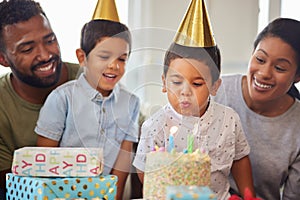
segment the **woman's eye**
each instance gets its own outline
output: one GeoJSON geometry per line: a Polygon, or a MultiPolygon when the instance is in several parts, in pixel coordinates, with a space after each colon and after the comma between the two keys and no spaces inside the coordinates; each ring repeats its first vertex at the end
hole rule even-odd
{"type": "Polygon", "coordinates": [[[277,65],[276,64],[275,69],[280,72],[285,72],[287,70],[283,68],[277,65]]]}
{"type": "Polygon", "coordinates": [[[265,63],[265,62],[262,58],[258,57],[256,57],[256,59],[258,62],[259,63],[265,63]]]}

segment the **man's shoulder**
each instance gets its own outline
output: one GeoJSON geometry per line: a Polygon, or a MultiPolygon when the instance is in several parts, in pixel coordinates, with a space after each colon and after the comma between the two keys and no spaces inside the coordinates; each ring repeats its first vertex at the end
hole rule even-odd
{"type": "Polygon", "coordinates": [[[3,74],[0,75],[0,81],[1,87],[3,85],[7,85],[8,83],[7,77],[9,76],[10,72],[3,74]]]}
{"type": "Polygon", "coordinates": [[[11,92],[12,88],[9,77],[10,76],[10,72],[2,75],[0,75],[0,94],[1,94],[0,96],[2,96],[7,93],[10,92],[11,92]]]}
{"type": "Polygon", "coordinates": [[[68,79],[71,80],[78,78],[78,77],[80,73],[80,66],[77,64],[76,63],[64,62],[64,63],[66,66],[68,70],[68,79]]]}

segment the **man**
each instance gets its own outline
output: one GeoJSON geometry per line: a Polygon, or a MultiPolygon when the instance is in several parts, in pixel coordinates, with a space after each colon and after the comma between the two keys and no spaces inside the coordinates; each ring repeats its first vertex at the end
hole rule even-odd
{"type": "Polygon", "coordinates": [[[11,71],[0,78],[0,189],[0,199],[4,198],[5,190],[5,174],[10,171],[14,150],[26,146],[35,146],[37,137],[34,130],[40,109],[48,95],[53,89],[69,80],[73,79],[77,76],[78,65],[72,65],[69,63],[63,63],[61,59],[61,55],[58,42],[47,17],[38,3],[32,0],[9,0],[0,3],[0,64],[6,67],[10,67],[11,71]]]}

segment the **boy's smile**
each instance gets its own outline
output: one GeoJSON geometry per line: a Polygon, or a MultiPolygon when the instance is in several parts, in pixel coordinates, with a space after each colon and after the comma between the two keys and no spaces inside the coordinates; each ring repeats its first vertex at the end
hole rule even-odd
{"type": "Polygon", "coordinates": [[[125,73],[125,65],[128,58],[129,51],[129,47],[128,43],[124,40],[120,38],[115,37],[109,38],[111,37],[105,37],[101,41],[97,43],[93,50],[89,53],[86,59],[86,77],[89,83],[95,88],[104,96],[108,96],[115,86],[125,73]]]}

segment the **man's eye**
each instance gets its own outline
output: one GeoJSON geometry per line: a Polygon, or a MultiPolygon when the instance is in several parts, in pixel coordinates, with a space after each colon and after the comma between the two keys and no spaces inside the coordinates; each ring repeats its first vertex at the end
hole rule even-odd
{"type": "Polygon", "coordinates": [[[33,48],[25,48],[27,49],[23,49],[22,48],[21,53],[30,53],[31,52],[33,48]]]}
{"type": "Polygon", "coordinates": [[[54,40],[49,40],[48,39],[47,44],[52,44],[56,41],[54,40]]]}
{"type": "Polygon", "coordinates": [[[52,44],[56,42],[57,40],[55,36],[54,36],[50,38],[46,41],[47,43],[48,44],[52,44]]]}

